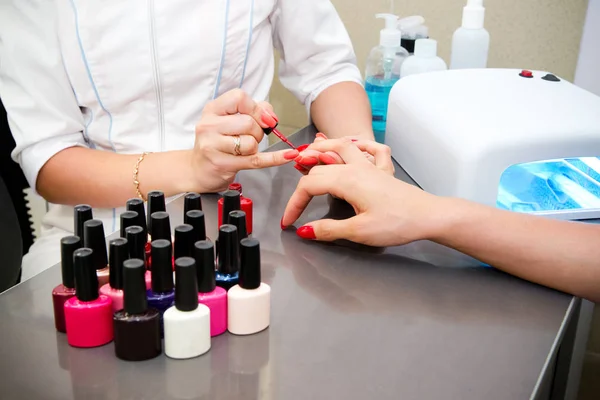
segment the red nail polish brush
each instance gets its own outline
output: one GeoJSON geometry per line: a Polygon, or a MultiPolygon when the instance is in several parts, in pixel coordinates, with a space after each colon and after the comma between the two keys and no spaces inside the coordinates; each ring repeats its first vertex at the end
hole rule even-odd
{"type": "Polygon", "coordinates": [[[272,133],[291,148],[295,150],[296,148],[283,134],[276,129],[277,125],[276,123],[275,126],[270,128],[263,128],[263,132],[268,136],[271,132],[272,133]]]}

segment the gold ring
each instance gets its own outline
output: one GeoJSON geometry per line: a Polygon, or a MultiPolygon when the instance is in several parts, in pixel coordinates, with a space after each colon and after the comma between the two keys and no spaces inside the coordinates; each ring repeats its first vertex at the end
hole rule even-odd
{"type": "Polygon", "coordinates": [[[233,137],[234,141],[234,154],[238,156],[242,155],[240,148],[241,148],[241,139],[239,136],[235,136],[233,137]]]}

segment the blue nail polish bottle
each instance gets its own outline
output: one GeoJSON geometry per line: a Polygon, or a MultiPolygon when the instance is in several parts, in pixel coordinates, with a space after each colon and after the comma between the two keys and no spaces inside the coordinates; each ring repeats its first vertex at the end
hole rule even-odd
{"type": "Polygon", "coordinates": [[[216,285],[226,290],[234,286],[238,283],[239,269],[239,244],[237,227],[230,224],[226,224],[221,226],[219,230],[218,247],[218,267],[215,280],[216,280],[216,285]]]}
{"type": "Polygon", "coordinates": [[[152,285],[151,289],[147,291],[148,306],[157,309],[160,313],[161,338],[163,334],[163,314],[167,309],[171,307],[174,301],[174,287],[172,265],[172,246],[170,240],[158,239],[151,242],[151,250],[152,264],[151,268],[152,280],[152,285]]]}

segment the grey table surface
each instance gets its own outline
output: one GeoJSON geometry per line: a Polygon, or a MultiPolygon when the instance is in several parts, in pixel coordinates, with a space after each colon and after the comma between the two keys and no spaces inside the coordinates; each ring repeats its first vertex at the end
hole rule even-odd
{"type": "MultiPolygon", "coordinates": [[[[328,244],[302,241],[292,230],[280,231],[280,217],[300,175],[290,164],[280,168],[239,173],[245,195],[254,200],[254,236],[262,241],[263,280],[272,286],[272,306],[271,327],[256,335],[241,337],[225,334],[212,339],[212,351],[198,358],[178,362],[163,356],[136,364],[115,359],[113,343],[93,350],[68,347],[65,336],[54,331],[51,297],[52,288],[61,281],[58,265],[0,295],[0,399],[372,399],[520,399],[529,398],[552,351],[573,297],[511,277],[493,269],[480,267],[470,259],[426,241],[389,249],[374,249],[344,243],[328,244]]],[[[296,226],[327,215],[340,219],[349,212],[346,204],[326,197],[315,198],[296,226]]],[[[217,231],[215,194],[203,198],[209,234],[213,240],[217,231]]],[[[182,221],[182,201],[177,199],[168,205],[173,227],[182,221]]],[[[296,144],[310,142],[315,132],[308,127],[291,137],[296,144]]],[[[398,169],[399,178],[408,178],[398,169]]]]}

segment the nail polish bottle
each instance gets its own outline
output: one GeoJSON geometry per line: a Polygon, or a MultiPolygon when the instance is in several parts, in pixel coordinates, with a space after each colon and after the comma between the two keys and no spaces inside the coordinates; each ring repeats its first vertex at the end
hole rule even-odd
{"type": "Polygon", "coordinates": [[[144,280],[145,266],[141,259],[131,259],[124,262],[123,274],[124,282],[124,308],[114,313],[113,319],[114,330],[115,353],[118,358],[129,361],[140,361],[154,358],[161,354],[162,348],[160,329],[160,314],[158,310],[148,307],[144,280]]]}
{"type": "Polygon", "coordinates": [[[196,241],[206,240],[205,215],[203,211],[197,210],[190,210],[185,214],[184,219],[184,223],[192,226],[194,230],[194,238],[193,243],[198,242],[196,241]]]}
{"type": "Polygon", "coordinates": [[[228,329],[232,334],[241,335],[250,335],[261,331],[267,328],[270,322],[270,299],[271,289],[269,285],[261,283],[260,260],[260,246],[258,240],[251,238],[247,238],[241,241],[241,264],[239,278],[239,284],[231,288],[228,292],[228,329]]]}
{"type": "Polygon", "coordinates": [[[246,213],[243,211],[237,210],[229,213],[228,223],[232,225],[236,226],[238,234],[238,240],[240,241],[248,237],[247,228],[246,217],[246,213]]]}
{"type": "Polygon", "coordinates": [[[227,293],[225,289],[216,286],[215,277],[215,257],[213,244],[208,240],[195,242],[194,249],[194,256],[196,264],[196,268],[198,289],[198,302],[207,306],[210,310],[210,333],[213,337],[224,333],[227,329],[227,293]]]}
{"type": "Polygon", "coordinates": [[[227,290],[238,283],[239,265],[239,242],[237,236],[237,229],[234,225],[226,224],[221,226],[219,230],[218,247],[218,265],[216,277],[216,285],[226,290],[227,290]]]}
{"type": "Polygon", "coordinates": [[[76,250],[82,247],[81,239],[77,236],[68,236],[61,239],[61,261],[62,283],[54,288],[52,292],[55,324],[57,332],[66,332],[64,312],[64,303],[71,298],[75,296],[75,285],[73,265],[73,255],[76,250]]]}
{"type": "Polygon", "coordinates": [[[194,239],[194,230],[192,226],[188,224],[183,224],[175,227],[174,256],[175,260],[181,257],[193,257],[194,239]]]}
{"type": "MultiPolygon", "coordinates": [[[[126,238],[128,242],[129,256],[130,259],[139,259],[143,261],[146,266],[147,264],[147,260],[145,260],[146,255],[145,250],[146,240],[146,236],[141,226],[133,226],[126,229],[126,238]]],[[[151,289],[151,271],[146,269],[145,276],[146,288],[147,290],[151,289]]]]}
{"type": "Polygon", "coordinates": [[[187,193],[184,198],[184,217],[188,211],[197,210],[202,211],[202,206],[201,195],[197,193],[187,193]]]}
{"type": "Polygon", "coordinates": [[[111,298],[113,307],[113,312],[120,311],[123,307],[123,263],[129,259],[129,250],[127,240],[123,238],[117,238],[109,242],[109,283],[100,287],[100,293],[111,298]]]}
{"type": "MultiPolygon", "coordinates": [[[[166,206],[164,193],[161,191],[150,191],[147,196],[148,207],[147,214],[147,228],[150,235],[152,235],[152,222],[151,215],[156,212],[162,212],[166,211],[166,206]]],[[[152,237],[148,239],[151,241],[156,239],[152,237]]]]}
{"type": "Polygon", "coordinates": [[[83,243],[84,239],[84,223],[89,220],[93,219],[93,212],[91,206],[85,204],[81,204],[74,207],[74,235],[79,237],[83,243]]]}
{"type": "Polygon", "coordinates": [[[152,222],[150,230],[150,234],[152,241],[161,239],[168,240],[170,243],[172,240],[170,221],[170,218],[168,213],[164,211],[156,212],[151,215],[151,220],[152,222]]]}
{"type": "Polygon", "coordinates": [[[137,226],[139,221],[139,217],[136,211],[126,211],[120,214],[120,238],[126,238],[126,228],[133,226],[137,226]]]}
{"type": "Polygon", "coordinates": [[[145,259],[147,260],[150,254],[150,248],[151,250],[150,242],[148,239],[148,233],[146,215],[144,205],[144,201],[139,198],[132,198],[127,201],[126,205],[127,211],[134,211],[138,213],[138,221],[135,225],[139,226],[143,229],[146,239],[146,243],[145,247],[146,255],[145,259]]]}
{"type": "Polygon", "coordinates": [[[246,231],[251,235],[253,228],[253,203],[251,199],[243,195],[242,185],[235,182],[229,185],[229,190],[237,190],[240,194],[240,203],[241,207],[240,209],[246,213],[247,225],[246,231]]]}
{"type": "Polygon", "coordinates": [[[107,249],[104,229],[102,221],[98,220],[89,220],[84,223],[84,247],[89,248],[93,250],[93,264],[97,271],[98,280],[100,287],[108,283],[109,281],[109,273],[107,249]]]}
{"type": "Polygon", "coordinates": [[[170,241],[162,239],[152,241],[152,253],[151,251],[152,263],[151,269],[152,277],[152,287],[147,292],[148,306],[155,308],[161,313],[161,337],[162,335],[162,314],[172,305],[174,298],[174,288],[172,266],[172,247],[170,241]]]}
{"type": "Polygon", "coordinates": [[[96,274],[94,253],[92,249],[82,248],[75,251],[74,256],[74,267],[76,296],[66,302],[64,307],[68,344],[75,347],[95,347],[104,345],[113,340],[112,303],[110,297],[98,294],[98,279],[96,274]]]}
{"type": "Polygon", "coordinates": [[[182,257],[175,260],[176,270],[176,279],[175,304],[164,312],[164,324],[165,354],[169,357],[177,359],[186,359],[199,356],[209,351],[211,346],[210,323],[210,311],[208,307],[198,302],[195,259],[188,257],[182,257]]]}
{"type": "Polygon", "coordinates": [[[235,190],[228,190],[224,192],[218,202],[218,227],[228,223],[228,216],[231,211],[241,210],[241,204],[240,193],[235,190]]]}

